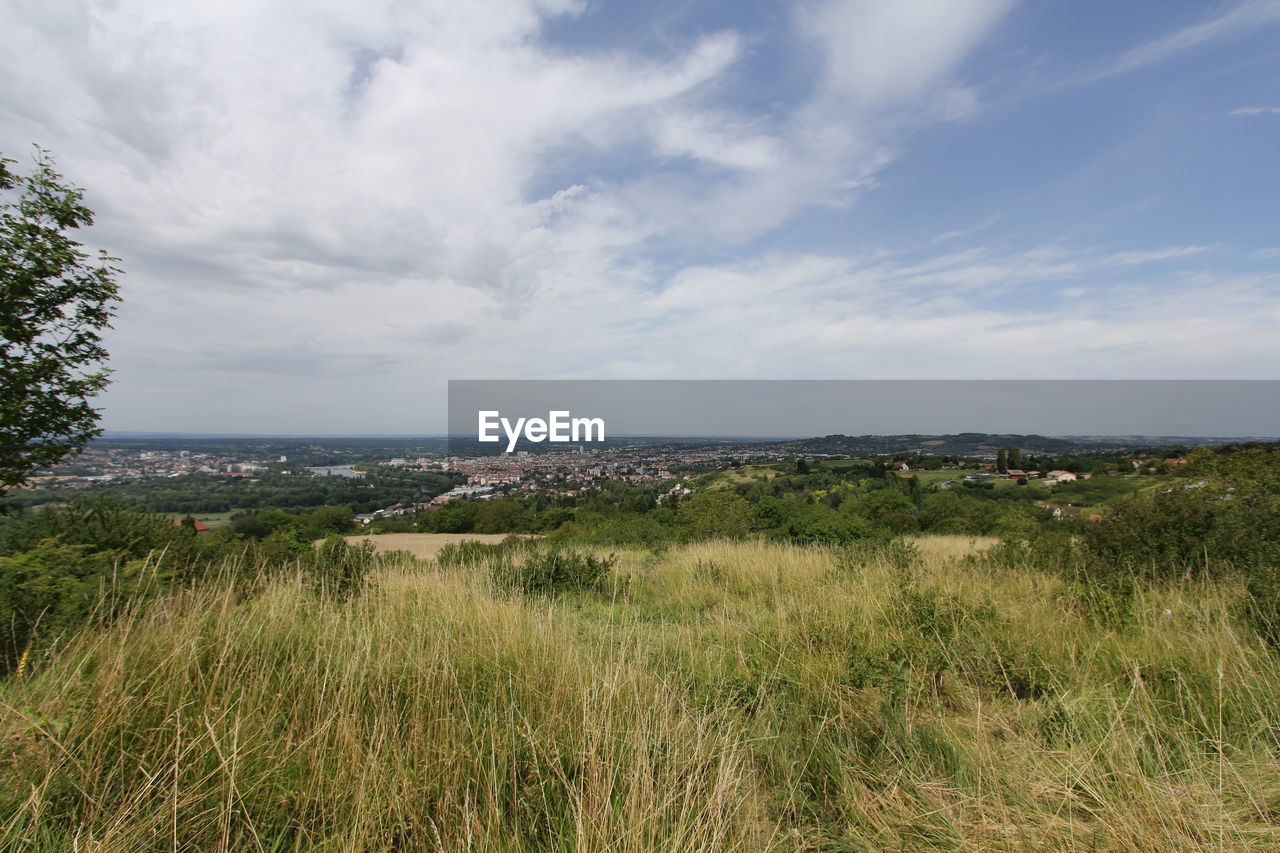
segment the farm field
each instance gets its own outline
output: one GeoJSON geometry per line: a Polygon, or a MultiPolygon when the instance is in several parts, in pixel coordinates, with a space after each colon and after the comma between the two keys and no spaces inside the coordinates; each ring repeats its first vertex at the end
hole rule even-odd
{"type": "Polygon", "coordinates": [[[396,551],[407,552],[420,559],[433,559],[444,546],[465,541],[475,541],[490,544],[502,542],[512,534],[482,534],[468,533],[462,534],[440,533],[390,533],[374,535],[356,535],[343,537],[349,544],[358,545],[364,541],[372,542],[377,553],[396,551]]]}

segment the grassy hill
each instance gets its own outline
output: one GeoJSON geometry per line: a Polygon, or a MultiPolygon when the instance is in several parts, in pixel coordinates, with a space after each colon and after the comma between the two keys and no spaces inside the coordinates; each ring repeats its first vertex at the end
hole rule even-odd
{"type": "Polygon", "coordinates": [[[663,553],[624,552],[599,585],[546,598],[500,589],[483,562],[444,567],[407,558],[386,563],[350,598],[317,596],[302,578],[287,572],[249,585],[230,576],[175,593],[102,631],[87,631],[0,684],[0,850],[580,850],[584,851],[777,850],[1280,850],[1280,659],[1236,618],[1242,590],[1233,580],[1141,585],[1124,623],[1100,623],[1061,578],[1003,560],[972,555],[974,540],[934,537],[918,548],[895,544],[832,551],[753,542],[688,544],[663,553]]]}

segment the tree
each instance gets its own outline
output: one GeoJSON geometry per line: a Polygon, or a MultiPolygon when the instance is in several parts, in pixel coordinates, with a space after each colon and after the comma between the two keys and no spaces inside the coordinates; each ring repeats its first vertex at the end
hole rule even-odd
{"type": "Polygon", "coordinates": [[[747,535],[752,515],[750,504],[740,496],[726,491],[714,492],[699,492],[681,503],[678,515],[693,539],[726,538],[738,538],[747,535]]]}
{"type": "Polygon", "coordinates": [[[1007,449],[1007,467],[1011,469],[1015,469],[1019,470],[1023,468],[1023,460],[1020,448],[1011,444],[1007,449]]]}
{"type": "Polygon", "coordinates": [[[354,524],[354,513],[348,506],[325,506],[312,511],[308,518],[309,524],[323,535],[331,533],[343,534],[349,532],[354,524]]]}
{"type": "Polygon", "coordinates": [[[907,495],[917,509],[920,507],[923,497],[923,487],[917,475],[913,475],[906,480],[907,488],[907,495]]]}
{"type": "Polygon", "coordinates": [[[93,257],[66,233],[93,224],[93,212],[82,204],[83,190],[66,184],[46,151],[36,147],[34,172],[25,176],[9,170],[16,161],[0,156],[0,495],[24,482],[31,472],[76,454],[99,433],[98,412],[88,401],[108,385],[109,371],[100,365],[108,357],[99,333],[109,325],[118,296],[116,259],[101,251],[93,257]]]}

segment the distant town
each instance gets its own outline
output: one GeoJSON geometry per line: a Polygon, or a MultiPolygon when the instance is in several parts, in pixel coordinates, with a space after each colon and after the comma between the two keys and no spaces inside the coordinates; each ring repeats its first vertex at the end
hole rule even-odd
{"type": "Polygon", "coordinates": [[[151,504],[160,511],[232,512],[268,505],[318,505],[335,500],[356,507],[356,523],[411,517],[457,499],[544,498],[566,502],[614,484],[647,484],[657,504],[691,493],[690,478],[710,470],[801,460],[866,459],[904,476],[919,467],[936,473],[954,471],[954,477],[930,478],[938,488],[1000,480],[1064,483],[1091,476],[1081,465],[1053,459],[1095,459],[1135,470],[1157,460],[1164,469],[1185,462],[1182,449],[1219,440],[1183,439],[1124,437],[1117,439],[965,434],[946,436],[843,436],[782,440],[711,439],[701,440],[651,438],[612,442],[604,447],[578,444],[548,450],[480,455],[449,455],[451,449],[471,446],[439,439],[300,439],[176,437],[149,439],[100,439],[73,460],[36,474],[15,497],[28,505],[64,500],[57,495],[135,488],[155,493],[168,481],[174,490],[227,495],[223,505],[167,499],[151,504]],[[1045,464],[1035,467],[1010,466],[1001,459],[1001,447],[1013,445],[1045,464]],[[280,491],[306,491],[310,497],[282,501],[280,491]],[[271,499],[252,500],[254,492],[271,492],[271,499]]]}

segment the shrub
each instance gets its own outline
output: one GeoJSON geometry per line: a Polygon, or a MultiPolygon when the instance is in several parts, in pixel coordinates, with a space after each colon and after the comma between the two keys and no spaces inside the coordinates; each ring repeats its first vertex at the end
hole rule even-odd
{"type": "Polygon", "coordinates": [[[686,529],[690,538],[697,540],[713,538],[741,538],[748,533],[752,517],[751,505],[744,499],[734,493],[722,492],[699,492],[680,503],[677,515],[680,522],[686,529]]]}
{"type": "Polygon", "coordinates": [[[840,552],[841,564],[850,569],[857,569],[869,563],[880,562],[901,573],[905,573],[923,558],[919,548],[913,543],[899,538],[889,539],[881,537],[874,539],[866,539],[848,544],[840,552]]]}
{"type": "Polygon", "coordinates": [[[167,516],[140,511],[120,502],[105,498],[94,499],[76,498],[61,507],[41,510],[17,521],[5,531],[4,541],[0,543],[0,554],[15,554],[36,548],[47,540],[54,539],[66,544],[86,546],[91,552],[112,554],[129,559],[145,558],[153,551],[167,550],[169,562],[174,564],[180,556],[185,563],[191,556],[196,537],[190,528],[175,527],[167,516]]]}
{"type": "Polygon", "coordinates": [[[1119,501],[1102,521],[1088,526],[1083,533],[1085,544],[1091,555],[1114,571],[1125,571],[1155,578],[1172,578],[1202,574],[1217,574],[1224,563],[1245,556],[1248,538],[1238,539],[1229,528],[1236,527],[1235,513],[1227,493],[1209,489],[1179,490],[1150,497],[1135,497],[1119,501]]]}
{"type": "Polygon", "coordinates": [[[314,589],[319,595],[341,599],[349,598],[363,587],[368,573],[376,564],[375,546],[368,539],[357,545],[349,545],[339,534],[330,534],[316,550],[301,561],[302,569],[309,575],[314,589]]]}
{"type": "Polygon", "coordinates": [[[0,557],[0,673],[12,667],[20,655],[32,649],[46,646],[64,632],[81,624],[101,600],[104,591],[121,592],[126,586],[130,591],[136,584],[136,572],[113,573],[114,562],[108,554],[93,553],[88,546],[59,544],[56,540],[49,540],[28,551],[12,556],[0,557]]]}
{"type": "Polygon", "coordinates": [[[1248,570],[1246,586],[1248,593],[1248,600],[1246,604],[1246,617],[1251,625],[1265,641],[1273,646],[1280,646],[1280,563],[1254,565],[1248,570]]]}
{"type": "Polygon", "coordinates": [[[606,546],[640,545],[651,548],[658,548],[675,542],[681,531],[663,523],[651,515],[639,515],[630,517],[604,520],[582,528],[567,531],[562,537],[585,545],[606,546]]]}
{"type": "Polygon", "coordinates": [[[592,590],[598,588],[616,563],[616,556],[600,557],[569,550],[553,549],[531,554],[519,563],[503,560],[491,563],[491,576],[497,588],[515,591],[528,595],[552,596],[566,592],[592,590]]]}
{"type": "Polygon", "coordinates": [[[486,543],[478,541],[466,540],[445,545],[436,556],[437,564],[443,568],[473,566],[503,560],[508,560],[514,555],[528,549],[528,540],[512,534],[499,543],[486,543]]]}
{"type": "Polygon", "coordinates": [[[820,505],[810,505],[797,508],[770,537],[776,540],[798,544],[824,546],[839,546],[883,536],[884,531],[865,518],[836,511],[820,505]]]}

